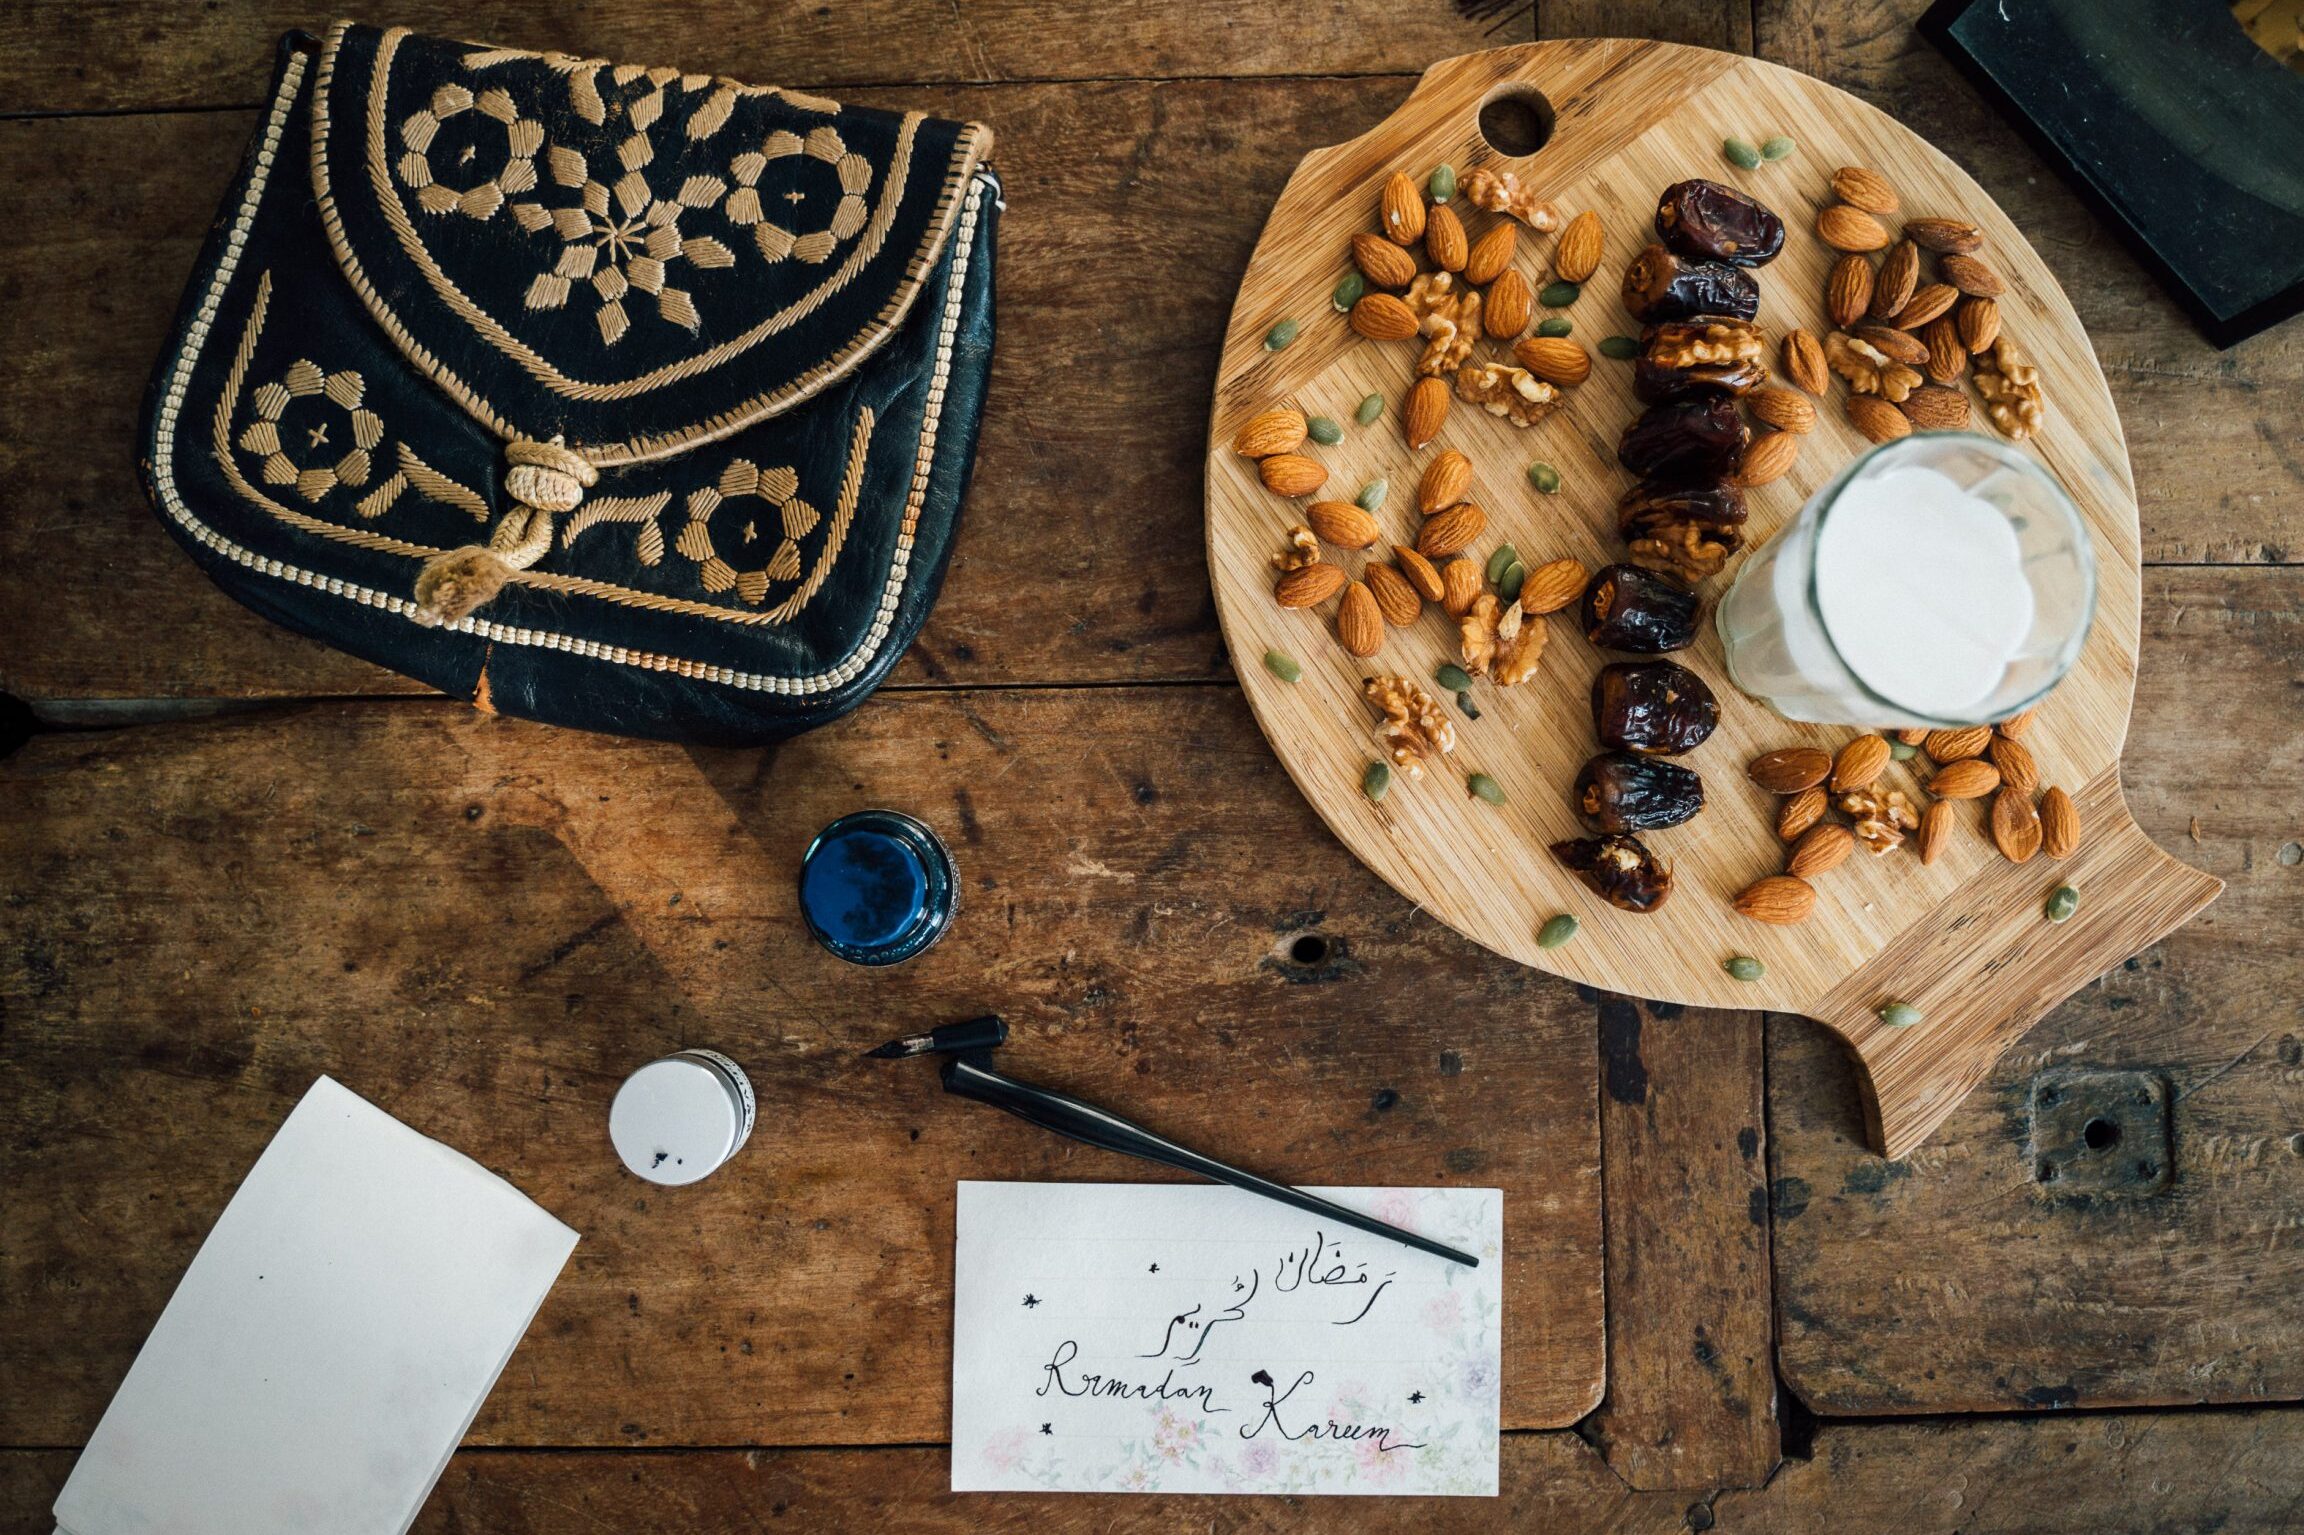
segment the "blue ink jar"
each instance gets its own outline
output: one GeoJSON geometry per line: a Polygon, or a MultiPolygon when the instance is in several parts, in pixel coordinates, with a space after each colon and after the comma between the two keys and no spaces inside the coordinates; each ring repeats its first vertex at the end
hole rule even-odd
{"type": "Polygon", "coordinates": [[[958,889],[947,848],[929,827],[908,815],[886,810],[867,810],[842,817],[820,831],[804,854],[798,881],[801,912],[813,937],[828,951],[851,962],[874,966],[895,964],[923,952],[944,934],[955,910],[958,889]]]}

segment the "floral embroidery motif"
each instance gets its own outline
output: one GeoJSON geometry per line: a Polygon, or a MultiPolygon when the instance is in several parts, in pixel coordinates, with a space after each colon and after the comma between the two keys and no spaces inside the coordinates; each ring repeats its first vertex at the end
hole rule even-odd
{"type": "Polygon", "coordinates": [[[733,587],[745,602],[756,606],[764,601],[769,581],[797,581],[802,571],[799,541],[818,525],[822,514],[797,495],[798,477],[791,467],[760,468],[739,458],[728,465],[716,486],[691,491],[686,503],[688,520],[674,545],[681,554],[699,565],[698,580],[705,590],[718,594],[733,587]],[[762,540],[762,514],[740,508],[740,503],[756,497],[777,515],[769,535],[782,534],[771,555],[763,564],[742,570],[719,553],[713,526],[714,513],[729,508],[720,525],[723,532],[732,531],[741,545],[750,546],[762,540]]]}
{"type": "Polygon", "coordinates": [[[251,399],[254,418],[236,440],[239,449],[262,457],[261,476],[266,485],[294,488],[306,501],[316,502],[340,485],[356,488],[367,484],[372,472],[371,454],[384,435],[380,417],[363,407],[364,385],[359,373],[347,370],[329,374],[307,359],[297,359],[279,379],[254,389],[251,399]],[[322,403],[290,413],[291,407],[305,399],[322,403]],[[341,436],[330,436],[331,426],[341,423],[341,436]]]}
{"type": "MultiPolygon", "coordinates": [[[[828,125],[812,129],[805,138],[783,129],[770,133],[759,150],[740,154],[731,162],[730,173],[738,184],[728,195],[722,211],[732,224],[751,227],[762,258],[771,264],[790,258],[815,265],[826,261],[842,242],[860,232],[868,216],[864,194],[871,185],[872,167],[864,157],[849,151],[837,130],[828,125]],[[842,192],[826,229],[798,235],[769,217],[756,190],[759,180],[773,162],[798,155],[833,166],[842,192]]],[[[796,189],[782,195],[796,205],[806,196],[796,189]]]]}
{"type": "MultiPolygon", "coordinates": [[[[543,124],[521,117],[509,93],[500,87],[476,95],[464,85],[444,84],[435,91],[428,106],[411,113],[401,124],[400,135],[404,151],[396,167],[401,181],[413,190],[419,207],[434,215],[457,212],[483,222],[493,216],[509,197],[532,189],[538,181],[534,161],[545,141],[543,124]],[[452,185],[433,163],[432,151],[444,124],[470,111],[502,125],[505,158],[494,174],[463,188],[452,185]]],[[[481,160],[478,144],[467,141],[456,158],[456,172],[467,172],[481,160]]]]}

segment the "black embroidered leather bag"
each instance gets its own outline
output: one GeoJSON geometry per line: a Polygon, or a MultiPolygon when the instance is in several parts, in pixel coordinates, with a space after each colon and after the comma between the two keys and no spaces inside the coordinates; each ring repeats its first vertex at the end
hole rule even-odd
{"type": "Polygon", "coordinates": [[[228,593],[277,621],[502,713],[622,733],[731,744],[778,738],[838,716],[871,692],[919,629],[939,585],[972,458],[992,337],[993,238],[999,204],[985,128],[701,75],[337,24],[324,39],[289,36],[257,139],[198,264],[148,399],[144,470],[159,518],[228,593]]]}

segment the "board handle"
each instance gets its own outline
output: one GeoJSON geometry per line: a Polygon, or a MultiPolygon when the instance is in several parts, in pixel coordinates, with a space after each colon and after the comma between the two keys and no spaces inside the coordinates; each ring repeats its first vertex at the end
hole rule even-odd
{"type": "Polygon", "coordinates": [[[2135,824],[2111,770],[2075,796],[2083,828],[2081,846],[2064,861],[2037,856],[2023,865],[1996,858],[1924,922],[1914,925],[1821,1000],[1813,1015],[1847,1042],[1857,1059],[1868,1141],[1879,1154],[1898,1160],[1919,1146],[1987,1075],[2003,1052],[2065,997],[2173,931],[2217,898],[2223,882],[2166,854],[2135,824]],[[2081,894],[2078,910],[2062,924],[2047,920],[2044,905],[2055,888],[2069,884],[2081,894]],[[1877,1011],[1891,1000],[1917,1008],[1922,1021],[1900,1028],[1883,1024],[1877,1011]]]}

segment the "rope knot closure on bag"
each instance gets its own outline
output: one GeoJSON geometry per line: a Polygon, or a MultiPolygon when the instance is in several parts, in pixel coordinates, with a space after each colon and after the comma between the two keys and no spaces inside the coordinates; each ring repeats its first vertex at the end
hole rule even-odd
{"type": "Polygon", "coordinates": [[[432,557],[420,571],[415,585],[416,620],[429,626],[456,624],[493,598],[517,571],[531,567],[551,548],[554,517],[574,510],[599,477],[594,466],[555,436],[549,443],[517,438],[506,444],[504,490],[515,504],[499,519],[486,545],[469,545],[432,557]]]}

